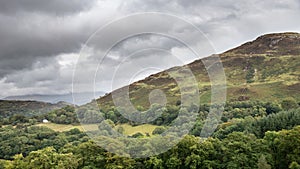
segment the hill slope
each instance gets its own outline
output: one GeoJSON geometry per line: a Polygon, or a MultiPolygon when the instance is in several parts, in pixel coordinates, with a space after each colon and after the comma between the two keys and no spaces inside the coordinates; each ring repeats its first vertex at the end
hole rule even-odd
{"type": "Polygon", "coordinates": [[[46,113],[52,110],[61,108],[67,106],[68,104],[64,102],[60,102],[56,104],[48,103],[44,102],[32,101],[18,101],[4,100],[0,100],[0,118],[7,118],[17,114],[19,115],[28,116],[39,115],[45,113],[46,113]]]}
{"type": "MultiPolygon", "coordinates": [[[[262,36],[251,42],[246,43],[240,46],[219,55],[223,65],[227,80],[227,92],[228,100],[232,101],[237,100],[241,101],[246,100],[280,101],[286,98],[291,97],[300,102],[300,34],[296,33],[280,33],[278,34],[269,34],[262,36]]],[[[167,72],[176,72],[181,70],[184,67],[175,67],[150,76],[142,80],[129,85],[130,93],[130,99],[135,106],[143,106],[145,109],[149,107],[148,94],[154,89],[160,89],[164,91],[168,100],[168,104],[176,104],[180,98],[180,92],[175,80],[170,77],[167,72]]],[[[201,103],[210,103],[210,81],[205,68],[201,60],[197,60],[187,65],[192,71],[198,81],[201,103]]],[[[100,105],[103,109],[113,106],[111,93],[102,97],[97,100],[100,105]]],[[[203,59],[208,59],[212,56],[203,59]]],[[[113,92],[119,92],[117,90],[113,92]]]]}

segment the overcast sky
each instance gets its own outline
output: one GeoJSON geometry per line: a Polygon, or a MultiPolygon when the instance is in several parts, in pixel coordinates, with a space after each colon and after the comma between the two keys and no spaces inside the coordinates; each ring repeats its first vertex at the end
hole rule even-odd
{"type": "MultiPolygon", "coordinates": [[[[0,98],[5,96],[31,94],[57,94],[68,93],[72,91],[72,78],[75,65],[79,61],[76,67],[76,92],[91,91],[95,89],[90,87],[91,78],[95,78],[96,86],[95,90],[108,92],[113,89],[142,78],[152,73],[174,66],[190,62],[207,54],[220,53],[266,33],[275,32],[285,32],[289,31],[300,32],[299,18],[300,14],[300,0],[217,0],[213,1],[195,0],[153,0],[149,1],[143,0],[50,0],[0,0],[0,98]],[[162,35],[150,34],[137,35],[123,39],[111,49],[103,60],[98,59],[105,55],[106,49],[103,38],[91,35],[105,25],[125,16],[145,12],[159,12],[174,15],[195,25],[209,40],[214,49],[205,51],[199,55],[194,55],[180,42],[162,35]],[[92,40],[87,43],[89,36],[92,40]],[[78,57],[81,51],[82,56],[78,57]]],[[[116,38],[118,33],[123,32],[130,33],[143,27],[146,29],[163,30],[167,33],[177,33],[191,42],[190,46],[209,43],[194,36],[194,30],[188,29],[163,18],[158,25],[155,18],[144,21],[135,18],[119,23],[119,28],[107,29],[105,43],[110,45],[110,39],[116,38]]]]}

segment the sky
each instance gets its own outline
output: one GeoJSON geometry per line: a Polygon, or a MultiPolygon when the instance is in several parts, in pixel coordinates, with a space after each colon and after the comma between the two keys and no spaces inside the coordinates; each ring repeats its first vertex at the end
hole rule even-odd
{"type": "Polygon", "coordinates": [[[185,64],[214,53],[220,53],[254,39],[263,34],[277,32],[300,32],[299,18],[300,14],[300,0],[242,0],[238,1],[232,0],[217,0],[213,1],[195,0],[153,0],[149,1],[143,0],[90,0],[86,1],[78,0],[0,0],[0,98],[8,96],[32,94],[61,94],[73,92],[89,92],[94,90],[107,92],[145,77],[153,73],[175,66],[185,64]],[[134,34],[141,30],[154,31],[162,30],[163,34],[152,33],[134,34]],[[203,51],[197,54],[192,53],[190,49],[201,45],[203,51]],[[187,46],[179,40],[168,35],[186,39],[189,43],[187,46]],[[159,13],[163,17],[151,16],[151,13],[159,13]],[[148,18],[135,17],[147,13],[148,18]],[[202,37],[198,38],[196,29],[202,33],[202,37]],[[122,34],[132,35],[125,38],[120,38],[122,34]]]}

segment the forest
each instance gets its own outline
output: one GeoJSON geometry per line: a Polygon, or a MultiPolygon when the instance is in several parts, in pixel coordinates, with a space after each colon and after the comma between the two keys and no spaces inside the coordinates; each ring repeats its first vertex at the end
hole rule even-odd
{"type": "MultiPolygon", "coordinates": [[[[82,168],[86,169],[99,168],[113,169],[126,168],[145,168],[149,169],[178,168],[198,168],[209,169],[213,168],[228,169],[251,168],[266,169],[270,168],[281,169],[285,168],[296,169],[300,169],[300,106],[295,100],[288,98],[279,103],[275,103],[254,101],[239,101],[227,103],[220,123],[213,135],[206,139],[199,137],[204,121],[209,111],[209,105],[205,104],[201,105],[198,114],[196,124],[190,132],[175,146],[166,152],[155,156],[144,158],[138,158],[122,157],[107,151],[98,145],[84,132],[78,129],[72,129],[68,131],[59,132],[46,127],[36,126],[42,119],[46,118],[54,123],[77,124],[80,117],[72,106],[67,106],[61,109],[57,109],[44,114],[33,116],[25,116],[17,114],[8,118],[2,118],[0,132],[0,168],[33,169],[45,169],[49,168],[69,169],[82,168]]],[[[140,125],[124,119],[114,108],[108,111],[93,111],[85,112],[89,109],[81,106],[79,112],[86,116],[80,118],[86,123],[94,123],[103,116],[113,125],[117,125],[123,123],[134,125],[140,125]]],[[[173,120],[177,117],[179,106],[173,106],[163,110],[162,117],[151,122],[158,127],[149,135],[145,135],[141,133],[137,133],[128,137],[142,138],[153,137],[162,133],[171,125],[173,120]]],[[[148,110],[153,112],[158,111],[157,107],[153,107],[155,108],[148,110]]],[[[122,133],[122,129],[118,129],[118,132],[122,133]]]]}

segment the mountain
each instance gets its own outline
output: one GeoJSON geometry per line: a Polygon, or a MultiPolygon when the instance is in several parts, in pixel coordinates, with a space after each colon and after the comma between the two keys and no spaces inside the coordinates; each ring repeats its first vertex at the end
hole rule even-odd
{"type": "MultiPolygon", "coordinates": [[[[219,55],[225,71],[227,82],[227,101],[238,101],[253,100],[279,102],[287,98],[293,98],[299,102],[300,98],[300,34],[289,32],[287,33],[279,33],[263,35],[252,41],[230,50],[219,55]]],[[[149,108],[149,93],[154,89],[161,89],[166,95],[169,104],[176,104],[180,99],[180,92],[175,80],[167,73],[174,73],[179,72],[186,67],[192,71],[198,82],[201,103],[209,103],[211,94],[211,84],[206,69],[202,62],[210,59],[216,55],[211,56],[197,60],[189,64],[180,67],[176,67],[152,75],[144,79],[129,85],[129,96],[134,106],[141,106],[145,108],[149,108]]],[[[112,95],[110,93],[96,100],[104,110],[114,105],[112,101],[112,95]]],[[[119,89],[112,92],[117,92],[122,89],[119,89]]]]}
{"type": "Polygon", "coordinates": [[[103,92],[84,92],[80,93],[76,93],[72,94],[72,93],[57,95],[28,95],[14,96],[10,96],[3,99],[6,100],[20,100],[25,101],[29,100],[34,101],[39,101],[43,102],[56,103],[61,101],[69,103],[73,103],[73,94],[76,98],[76,103],[74,104],[80,105],[85,104],[89,102],[93,99],[94,99],[94,96],[99,97],[103,95],[105,93],[103,92]]]}

